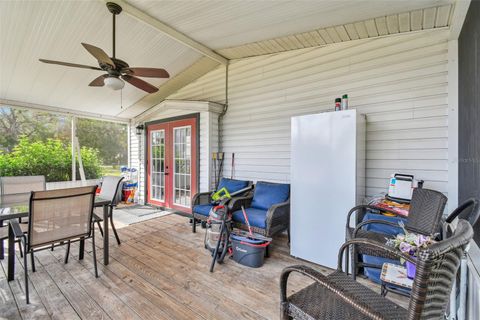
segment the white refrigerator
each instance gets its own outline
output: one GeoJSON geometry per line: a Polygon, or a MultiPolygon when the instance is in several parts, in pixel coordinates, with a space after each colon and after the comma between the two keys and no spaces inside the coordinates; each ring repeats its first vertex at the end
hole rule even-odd
{"type": "Polygon", "coordinates": [[[358,114],[356,110],[346,110],[294,117],[291,120],[291,219],[290,223],[291,241],[290,245],[291,255],[331,268],[336,268],[338,250],[345,241],[345,233],[346,217],[349,210],[362,202],[365,194],[365,116],[358,114]]]}

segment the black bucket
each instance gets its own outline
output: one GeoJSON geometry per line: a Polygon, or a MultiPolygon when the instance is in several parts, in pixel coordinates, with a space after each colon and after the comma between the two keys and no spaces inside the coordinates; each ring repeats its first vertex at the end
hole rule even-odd
{"type": "Polygon", "coordinates": [[[233,258],[236,262],[249,267],[258,268],[262,266],[264,262],[265,253],[266,247],[269,243],[268,241],[262,240],[231,234],[231,241],[233,254],[233,258]]]}

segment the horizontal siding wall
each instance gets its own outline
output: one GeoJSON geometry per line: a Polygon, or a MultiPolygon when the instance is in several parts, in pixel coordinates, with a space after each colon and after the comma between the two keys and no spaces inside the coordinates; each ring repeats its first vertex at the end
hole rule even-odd
{"type": "MultiPolygon", "coordinates": [[[[390,174],[396,172],[413,173],[417,178],[426,180],[425,186],[447,193],[448,171],[447,63],[448,45],[448,30],[436,30],[372,39],[353,41],[316,48],[298,50],[272,55],[232,61],[229,68],[229,109],[223,120],[223,150],[226,154],[225,176],[230,176],[231,153],[235,152],[235,174],[237,178],[286,182],[290,181],[290,117],[326,111],[333,109],[334,99],[345,93],[349,94],[351,107],[367,115],[367,194],[371,195],[386,191],[390,174]]],[[[220,67],[185,87],[169,98],[192,100],[206,100],[224,102],[224,67],[220,67]]]]}

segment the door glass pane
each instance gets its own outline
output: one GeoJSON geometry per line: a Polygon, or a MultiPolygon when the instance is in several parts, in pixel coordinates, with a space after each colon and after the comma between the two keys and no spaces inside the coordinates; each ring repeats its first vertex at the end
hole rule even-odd
{"type": "Polygon", "coordinates": [[[191,167],[190,169],[191,161],[191,129],[190,126],[174,128],[174,152],[175,156],[174,167],[174,177],[175,175],[174,184],[174,203],[181,206],[190,207],[191,193],[191,167]]]}
{"type": "Polygon", "coordinates": [[[164,156],[165,140],[165,130],[156,130],[150,132],[150,139],[151,143],[150,148],[150,191],[151,199],[159,201],[165,201],[164,189],[165,173],[165,160],[164,156]]]}

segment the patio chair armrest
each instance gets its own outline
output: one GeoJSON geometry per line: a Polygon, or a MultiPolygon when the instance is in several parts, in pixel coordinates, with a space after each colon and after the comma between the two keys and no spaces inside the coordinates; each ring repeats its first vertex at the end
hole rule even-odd
{"type": "Polygon", "coordinates": [[[12,228],[14,235],[15,238],[22,238],[25,236],[20,226],[18,221],[15,219],[9,221],[10,227],[12,228]]]}
{"type": "Polygon", "coordinates": [[[403,253],[397,249],[377,242],[366,239],[360,238],[350,240],[346,241],[340,248],[338,254],[337,270],[342,272],[342,264],[344,251],[349,247],[353,245],[365,246],[375,248],[375,250],[380,250],[386,252],[390,254],[398,257],[398,259],[403,259],[412,263],[416,264],[415,259],[411,256],[403,253]]]}
{"type": "Polygon", "coordinates": [[[266,220],[266,224],[267,234],[269,234],[269,230],[273,227],[284,224],[288,227],[289,222],[290,218],[290,200],[284,202],[272,205],[267,211],[266,220]]]}
{"type": "Polygon", "coordinates": [[[399,224],[388,221],[382,220],[378,220],[372,219],[374,220],[370,220],[364,221],[358,224],[355,228],[352,234],[352,238],[356,238],[357,236],[358,231],[364,226],[370,224],[380,224],[387,225],[392,227],[401,228],[399,225],[399,224]]]}
{"type": "MultiPolygon", "coordinates": [[[[350,226],[351,216],[361,210],[364,212],[368,209],[372,210],[383,211],[396,215],[398,215],[397,213],[391,210],[377,207],[373,205],[359,205],[354,207],[348,212],[346,222],[346,229],[348,230],[350,226]]],[[[356,226],[359,222],[360,223],[358,219],[355,223],[356,226]]],[[[358,218],[360,217],[355,217],[358,218]]]]}
{"type": "Polygon", "coordinates": [[[228,204],[228,208],[229,212],[240,210],[242,206],[245,208],[250,207],[251,203],[253,199],[253,195],[249,195],[251,196],[239,197],[235,197],[230,200],[228,204]]]}
{"type": "Polygon", "coordinates": [[[192,204],[193,206],[201,204],[206,204],[211,202],[211,192],[200,192],[202,193],[197,193],[193,196],[192,200],[192,204]]]}
{"type": "Polygon", "coordinates": [[[375,319],[383,319],[384,316],[364,302],[360,301],[352,294],[342,288],[342,286],[336,283],[328,277],[307,266],[301,265],[296,265],[287,267],[282,270],[280,281],[280,292],[281,306],[284,311],[288,303],[286,293],[287,295],[287,284],[289,276],[293,271],[314,280],[319,285],[334,294],[345,303],[356,309],[359,313],[364,315],[368,318],[375,319]]]}

